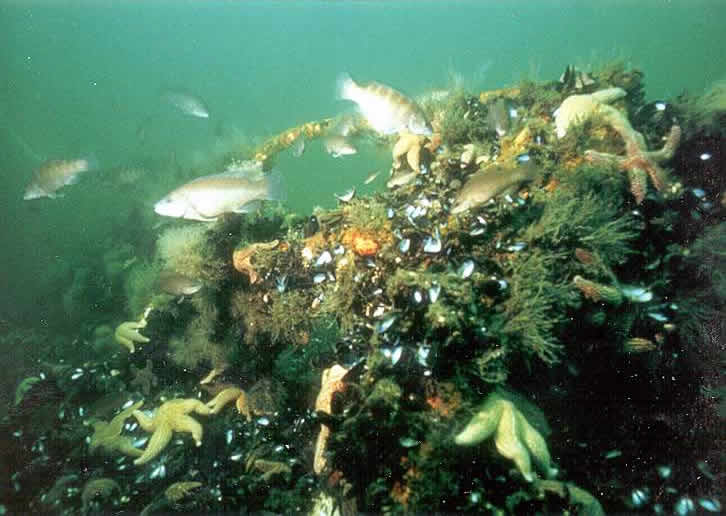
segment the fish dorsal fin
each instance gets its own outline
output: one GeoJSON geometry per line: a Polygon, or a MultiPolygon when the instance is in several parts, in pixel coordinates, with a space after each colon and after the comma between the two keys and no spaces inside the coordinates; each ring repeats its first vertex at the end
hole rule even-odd
{"type": "Polygon", "coordinates": [[[263,162],[249,160],[247,161],[239,161],[229,164],[222,173],[217,175],[232,178],[242,178],[257,181],[263,178],[265,175],[263,171],[263,162]]]}

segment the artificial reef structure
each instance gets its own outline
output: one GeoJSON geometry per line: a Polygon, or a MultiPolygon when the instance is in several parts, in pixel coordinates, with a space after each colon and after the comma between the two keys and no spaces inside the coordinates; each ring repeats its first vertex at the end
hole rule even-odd
{"type": "MultiPolygon", "coordinates": [[[[165,229],[156,249],[120,272],[128,322],[116,321],[115,346],[102,359],[73,363],[53,357],[18,387],[15,410],[3,425],[15,435],[11,503],[62,514],[105,512],[219,512],[341,514],[446,512],[599,514],[623,511],[718,511],[718,424],[725,296],[724,108],[709,95],[646,103],[642,73],[616,64],[586,75],[570,66],[559,80],[485,92],[445,91],[418,99],[435,132],[431,135],[375,136],[359,119],[356,135],[391,151],[389,188],[371,196],[344,195],[336,208],[302,216],[271,205],[254,214],[226,216],[212,225],[182,223],[165,229]],[[162,271],[202,282],[192,294],[170,293],[158,285],[162,271]]],[[[254,149],[228,156],[228,160],[258,160],[267,168],[300,137],[321,138],[334,123],[326,119],[286,130],[254,149]]]]}

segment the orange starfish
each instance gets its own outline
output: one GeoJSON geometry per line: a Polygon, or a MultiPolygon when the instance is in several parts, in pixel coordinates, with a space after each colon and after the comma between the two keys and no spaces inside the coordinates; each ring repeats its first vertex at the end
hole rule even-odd
{"type": "Polygon", "coordinates": [[[634,130],[623,116],[617,123],[612,123],[614,129],[621,135],[626,145],[626,155],[622,156],[588,150],[585,153],[585,158],[589,161],[595,163],[615,164],[621,169],[627,171],[630,183],[631,192],[635,198],[637,204],[641,204],[646,195],[648,176],[657,191],[662,191],[668,182],[664,170],[658,165],[671,159],[680,141],[681,135],[681,127],[673,125],[663,147],[656,151],[648,151],[642,134],[634,130]]]}

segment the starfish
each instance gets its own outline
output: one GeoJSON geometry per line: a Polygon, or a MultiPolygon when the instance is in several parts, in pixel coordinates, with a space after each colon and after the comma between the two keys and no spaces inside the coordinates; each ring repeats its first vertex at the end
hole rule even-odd
{"type": "Polygon", "coordinates": [[[490,394],[478,412],[455,438],[456,445],[476,445],[494,435],[494,441],[497,451],[504,457],[513,461],[526,481],[530,482],[534,480],[535,476],[532,470],[531,457],[535,460],[536,464],[548,479],[557,474],[557,469],[551,466],[550,454],[543,437],[526,419],[513,403],[507,399],[500,393],[496,391],[490,394]]]}
{"type": "Polygon", "coordinates": [[[236,270],[247,275],[249,279],[250,284],[255,284],[259,279],[259,275],[256,271],[251,262],[253,255],[260,250],[268,250],[273,249],[279,244],[279,240],[275,240],[268,243],[257,243],[251,244],[241,249],[236,249],[233,253],[233,265],[236,270]]]}
{"type": "Polygon", "coordinates": [[[93,423],[94,432],[90,439],[89,449],[91,453],[95,452],[99,448],[105,453],[109,455],[120,452],[126,455],[137,457],[142,456],[142,450],[134,447],[131,439],[126,436],[121,436],[121,432],[126,419],[130,417],[132,413],[142,406],[143,401],[138,401],[129,407],[123,410],[109,422],[99,421],[93,423]]]}
{"type": "Polygon", "coordinates": [[[554,113],[556,133],[558,138],[563,138],[571,125],[582,122],[588,118],[596,114],[600,114],[607,115],[618,111],[614,108],[606,105],[625,96],[627,92],[620,88],[608,88],[589,94],[568,96],[554,113]]]}
{"type": "Polygon", "coordinates": [[[210,408],[197,399],[191,398],[187,399],[173,399],[165,402],[157,409],[151,418],[139,410],[134,410],[133,413],[142,429],[153,433],[146,448],[141,456],[134,460],[134,464],[140,465],[148,462],[157,456],[166,446],[170,442],[174,432],[186,432],[191,433],[196,445],[201,446],[203,431],[202,426],[188,414],[195,412],[204,416],[211,413],[210,408]]]}
{"type": "Polygon", "coordinates": [[[409,132],[401,132],[399,139],[394,146],[392,151],[393,161],[393,168],[398,171],[402,165],[401,161],[404,155],[411,170],[418,173],[420,169],[420,154],[423,144],[426,139],[424,136],[413,134],[409,132]]]}
{"type": "Polygon", "coordinates": [[[637,204],[641,204],[646,195],[648,176],[657,191],[662,191],[668,182],[665,172],[659,165],[671,159],[680,142],[681,136],[681,127],[673,125],[663,147],[656,151],[648,151],[643,135],[634,129],[622,114],[605,117],[622,137],[626,146],[626,154],[621,156],[589,150],[585,151],[585,158],[590,162],[616,165],[619,169],[624,170],[628,173],[631,192],[635,198],[637,204]]]}
{"type": "Polygon", "coordinates": [[[128,348],[130,353],[134,353],[135,349],[135,343],[146,343],[150,341],[150,339],[142,335],[138,330],[147,327],[147,322],[146,318],[151,309],[151,305],[145,311],[142,317],[139,321],[130,321],[121,323],[116,329],[114,335],[116,341],[128,348]]]}
{"type": "MultiPolygon", "coordinates": [[[[324,370],[322,374],[321,389],[316,399],[315,406],[316,411],[320,411],[328,414],[332,414],[332,399],[334,394],[345,389],[345,385],[342,379],[349,370],[337,364],[329,368],[324,370]]],[[[330,429],[326,424],[321,424],[321,430],[317,438],[314,457],[314,470],[316,474],[319,474],[325,469],[326,461],[324,454],[330,433],[330,429]]]]}
{"type": "Polygon", "coordinates": [[[218,393],[213,399],[206,403],[206,405],[210,410],[210,414],[215,414],[221,411],[226,405],[232,401],[237,401],[240,397],[245,395],[244,391],[240,388],[233,386],[232,387],[228,387],[218,393]]]}

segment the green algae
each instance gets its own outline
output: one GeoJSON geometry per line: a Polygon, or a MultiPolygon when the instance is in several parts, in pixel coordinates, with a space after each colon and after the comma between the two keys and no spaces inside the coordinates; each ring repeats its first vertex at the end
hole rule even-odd
{"type": "Polygon", "coordinates": [[[487,121],[487,111],[477,98],[463,92],[454,92],[448,97],[441,124],[441,136],[444,143],[450,146],[472,142],[483,141],[489,132],[487,121]]]}

